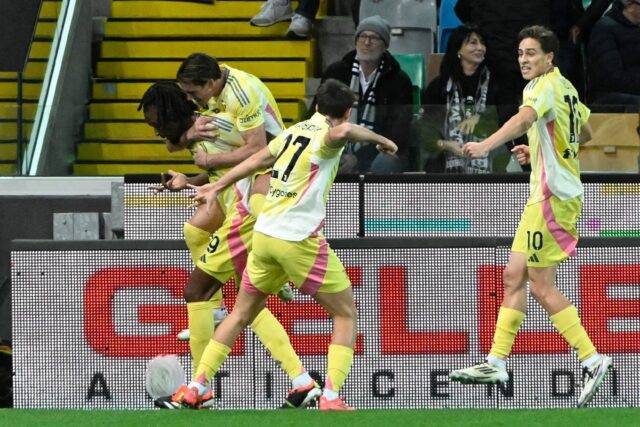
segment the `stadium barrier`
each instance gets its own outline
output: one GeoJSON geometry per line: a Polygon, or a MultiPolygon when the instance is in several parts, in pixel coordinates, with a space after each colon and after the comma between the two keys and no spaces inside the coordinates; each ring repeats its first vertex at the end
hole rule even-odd
{"type": "MultiPolygon", "coordinates": [[[[529,177],[524,174],[494,175],[440,175],[404,174],[400,175],[354,175],[338,176],[329,195],[325,229],[325,235],[329,238],[386,237],[513,237],[529,192],[529,177]]],[[[577,226],[581,237],[640,237],[640,174],[583,174],[584,206],[577,226]]],[[[193,214],[193,208],[188,208],[193,202],[189,197],[192,191],[154,193],[147,186],[159,184],[159,175],[126,175],[124,187],[124,239],[182,239],[182,224],[193,214]]]]}
{"type": "MultiPolygon", "coordinates": [[[[359,408],[550,408],[575,406],[581,385],[581,368],[576,356],[553,329],[539,305],[532,300],[509,362],[510,381],[502,386],[466,386],[448,381],[448,371],[479,362],[490,348],[494,325],[502,295],[501,272],[508,260],[510,238],[415,238],[390,238],[335,239],[330,242],[345,265],[353,284],[359,313],[357,346],[353,367],[344,389],[347,402],[359,408]]],[[[13,241],[12,246],[12,301],[14,360],[14,405],[19,408],[149,409],[153,406],[143,387],[146,363],[157,354],[177,354],[189,372],[188,345],[175,340],[176,333],[188,324],[182,292],[192,264],[183,242],[177,240],[115,241],[13,241]]],[[[614,366],[591,405],[602,407],[640,406],[640,238],[585,238],[580,241],[578,256],[560,264],[557,286],[577,305],[584,325],[600,351],[613,356],[614,366]]],[[[276,408],[281,404],[289,385],[286,377],[251,332],[244,333],[213,382],[220,408],[276,408]]],[[[307,369],[320,379],[324,378],[331,323],[320,307],[298,292],[288,305],[272,299],[269,306],[286,328],[307,369]]],[[[236,293],[232,284],[226,284],[225,301],[231,307],[236,293]]]]}

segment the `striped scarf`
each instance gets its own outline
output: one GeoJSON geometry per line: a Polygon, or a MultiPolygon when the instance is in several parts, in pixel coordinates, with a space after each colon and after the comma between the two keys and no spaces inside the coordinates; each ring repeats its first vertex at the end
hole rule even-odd
{"type": "MultiPolygon", "coordinates": [[[[349,122],[358,124],[373,131],[375,122],[376,110],[375,88],[384,66],[384,59],[381,59],[380,63],[371,82],[368,86],[366,91],[361,96],[360,78],[361,68],[358,59],[354,59],[351,75],[350,88],[356,96],[356,100],[353,105],[349,122]],[[362,104],[359,100],[363,100],[362,104]]],[[[355,152],[361,148],[362,144],[356,143],[350,143],[347,148],[350,152],[355,152]]]]}

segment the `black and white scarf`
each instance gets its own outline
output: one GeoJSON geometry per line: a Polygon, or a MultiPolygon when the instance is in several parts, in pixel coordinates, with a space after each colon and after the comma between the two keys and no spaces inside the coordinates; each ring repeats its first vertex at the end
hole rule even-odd
{"type": "MultiPolygon", "coordinates": [[[[490,72],[487,67],[482,67],[480,73],[475,95],[465,98],[460,83],[450,76],[446,84],[447,106],[447,112],[444,125],[444,139],[455,141],[461,146],[465,143],[481,140],[473,134],[464,134],[457,128],[462,121],[469,118],[475,114],[482,114],[486,109],[486,103],[490,77],[490,72]]],[[[470,159],[466,157],[460,157],[450,152],[446,152],[446,158],[445,171],[456,173],[491,173],[491,163],[489,157],[470,159]]]]}
{"type": "MultiPolygon", "coordinates": [[[[360,79],[361,69],[358,59],[354,59],[351,75],[350,88],[356,96],[356,100],[352,108],[352,112],[348,122],[358,124],[371,130],[375,129],[374,128],[376,113],[376,105],[375,91],[378,80],[384,67],[384,59],[381,59],[380,63],[371,82],[369,84],[366,91],[361,95],[360,79]]],[[[361,148],[362,144],[356,143],[349,143],[348,148],[351,152],[355,152],[361,148]]]]}

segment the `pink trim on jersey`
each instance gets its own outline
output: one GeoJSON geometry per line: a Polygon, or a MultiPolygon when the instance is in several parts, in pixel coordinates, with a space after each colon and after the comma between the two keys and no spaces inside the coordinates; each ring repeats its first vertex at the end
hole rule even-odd
{"type": "Polygon", "coordinates": [[[314,237],[314,238],[319,236],[319,231],[323,229],[325,222],[325,220],[323,219],[316,229],[310,234],[310,237],[314,237]]]}
{"type": "Polygon", "coordinates": [[[277,116],[277,115],[273,109],[270,104],[266,104],[268,105],[265,108],[265,112],[269,114],[274,120],[274,121],[280,125],[281,125],[281,123],[277,116]]]}
{"type": "Polygon", "coordinates": [[[314,264],[304,282],[300,288],[301,292],[308,295],[315,295],[321,286],[327,270],[328,260],[328,246],[325,239],[320,239],[319,242],[318,254],[314,264]]]}
{"type": "Polygon", "coordinates": [[[240,231],[240,228],[244,220],[249,214],[243,203],[242,195],[237,187],[234,186],[234,190],[239,199],[236,205],[240,218],[236,218],[231,225],[228,238],[228,244],[235,270],[239,273],[245,270],[248,254],[246,246],[243,241],[240,231]]]}
{"type": "Polygon", "coordinates": [[[308,182],[301,194],[299,198],[297,203],[301,201],[306,193],[312,185],[315,180],[317,177],[319,170],[319,165],[312,163],[310,165],[310,169],[309,178],[308,182]]]}
{"type": "Polygon", "coordinates": [[[563,251],[570,256],[575,256],[576,254],[577,239],[563,228],[556,222],[555,215],[552,208],[551,199],[552,194],[547,185],[546,184],[546,174],[543,168],[542,173],[542,180],[544,184],[543,189],[546,198],[542,202],[542,211],[548,229],[554,239],[563,251]]]}
{"type": "Polygon", "coordinates": [[[245,291],[246,292],[252,295],[258,295],[256,296],[267,295],[261,291],[255,287],[255,286],[251,281],[248,274],[247,270],[245,269],[243,273],[241,282],[241,286],[245,291]]]}
{"type": "MultiPolygon", "coordinates": [[[[547,199],[553,195],[553,194],[548,185],[548,182],[546,177],[546,173],[544,157],[544,150],[540,146],[541,166],[541,187],[543,195],[547,199]]],[[[555,146],[554,122],[554,120],[546,124],[547,131],[552,145],[555,153],[555,146]]]]}

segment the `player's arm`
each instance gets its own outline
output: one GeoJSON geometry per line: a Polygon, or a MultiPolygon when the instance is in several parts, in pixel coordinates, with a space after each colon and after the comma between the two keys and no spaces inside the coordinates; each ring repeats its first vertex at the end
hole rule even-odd
{"type": "Polygon", "coordinates": [[[194,161],[197,166],[204,169],[218,169],[231,167],[237,165],[265,147],[267,143],[266,138],[266,132],[263,124],[253,128],[242,132],[241,135],[246,144],[228,153],[222,153],[210,154],[203,152],[196,153],[194,157],[194,161]]]}
{"type": "Polygon", "coordinates": [[[183,147],[187,147],[194,142],[205,140],[213,142],[218,137],[219,133],[216,127],[210,123],[214,118],[210,116],[198,116],[191,127],[181,135],[179,142],[177,145],[183,147]]]}
{"type": "Polygon", "coordinates": [[[185,174],[168,169],[167,173],[160,173],[161,184],[147,187],[157,193],[159,193],[166,189],[173,191],[179,191],[186,188],[190,185],[197,186],[205,184],[208,182],[208,174],[202,173],[192,177],[187,177],[185,174]]]}
{"type": "Polygon", "coordinates": [[[584,144],[591,140],[593,135],[592,134],[592,129],[589,123],[585,122],[582,126],[580,131],[579,142],[580,145],[584,144]]]}
{"type": "Polygon", "coordinates": [[[199,187],[190,184],[189,187],[193,188],[197,191],[193,198],[198,202],[207,203],[209,209],[212,209],[216,202],[218,194],[227,187],[231,185],[239,180],[249,176],[260,170],[271,167],[275,162],[276,158],[271,153],[268,147],[264,147],[263,149],[257,152],[234,167],[214,183],[203,185],[199,187]]]}
{"type": "Polygon", "coordinates": [[[331,148],[340,148],[348,142],[371,143],[376,145],[378,150],[385,153],[392,154],[396,153],[398,148],[395,143],[387,138],[359,125],[348,123],[343,123],[330,129],[326,134],[324,144],[331,148]]]}
{"type": "Polygon", "coordinates": [[[533,125],[537,119],[537,113],[531,106],[523,106],[516,115],[512,116],[503,126],[490,136],[480,143],[468,143],[463,146],[463,151],[469,156],[474,158],[485,157],[489,152],[503,144],[525,134],[533,125]]]}

